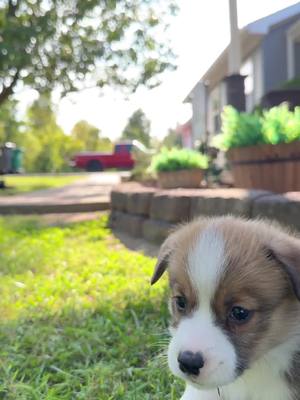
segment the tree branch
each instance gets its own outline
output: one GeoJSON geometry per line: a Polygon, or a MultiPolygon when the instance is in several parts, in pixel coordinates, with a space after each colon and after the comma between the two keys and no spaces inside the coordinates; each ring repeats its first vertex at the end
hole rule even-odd
{"type": "Polygon", "coordinates": [[[19,1],[15,1],[15,3],[13,0],[9,0],[8,5],[8,16],[12,16],[11,17],[15,16],[17,9],[19,5],[19,1]]]}
{"type": "Polygon", "coordinates": [[[13,93],[13,89],[17,82],[19,78],[19,71],[17,71],[13,77],[12,81],[11,82],[8,86],[4,86],[1,92],[0,93],[0,105],[6,101],[9,96],[13,93]]]}

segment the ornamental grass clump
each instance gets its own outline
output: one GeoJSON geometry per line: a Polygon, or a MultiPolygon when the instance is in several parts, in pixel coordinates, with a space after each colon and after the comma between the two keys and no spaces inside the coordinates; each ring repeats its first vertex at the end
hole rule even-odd
{"type": "Polygon", "coordinates": [[[296,107],[294,111],[290,111],[287,104],[283,104],[281,105],[270,109],[263,112],[262,121],[262,132],[265,143],[271,144],[290,143],[294,141],[300,140],[300,107],[296,107]]]}
{"type": "Polygon", "coordinates": [[[296,107],[294,111],[289,110],[288,105],[284,103],[280,105],[264,111],[261,114],[257,112],[252,114],[244,113],[239,112],[231,106],[225,107],[222,116],[222,123],[221,134],[216,136],[214,143],[215,146],[223,150],[227,150],[234,148],[253,146],[264,144],[272,144],[289,143],[295,141],[300,140],[300,107],[296,107]]]}
{"type": "Polygon", "coordinates": [[[208,157],[205,155],[193,150],[185,149],[172,148],[172,149],[163,148],[160,152],[152,158],[150,169],[153,172],[167,172],[184,170],[191,169],[208,169],[208,157]]]}
{"type": "Polygon", "coordinates": [[[244,147],[263,143],[262,130],[262,123],[261,118],[258,113],[251,114],[241,113],[231,106],[226,106],[223,111],[221,118],[222,120],[221,133],[215,137],[214,144],[217,147],[223,150],[227,150],[231,148],[244,147]]]}

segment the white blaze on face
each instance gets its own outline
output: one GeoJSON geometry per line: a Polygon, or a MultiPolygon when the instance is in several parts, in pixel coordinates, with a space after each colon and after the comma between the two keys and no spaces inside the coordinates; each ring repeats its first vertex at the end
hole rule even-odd
{"type": "Polygon", "coordinates": [[[235,372],[237,359],[234,347],[221,329],[216,324],[214,315],[211,306],[218,284],[222,276],[224,269],[225,254],[224,253],[224,241],[221,235],[215,228],[211,227],[202,233],[194,246],[190,251],[188,255],[188,271],[190,280],[197,292],[199,307],[190,316],[182,318],[177,328],[172,331],[173,337],[170,343],[168,352],[169,366],[172,372],[176,375],[182,378],[189,379],[186,375],[180,371],[177,359],[180,352],[187,351],[196,352],[200,352],[204,359],[205,364],[197,378],[193,377],[193,382],[205,388],[214,388],[230,382],[235,379],[235,372]]]}

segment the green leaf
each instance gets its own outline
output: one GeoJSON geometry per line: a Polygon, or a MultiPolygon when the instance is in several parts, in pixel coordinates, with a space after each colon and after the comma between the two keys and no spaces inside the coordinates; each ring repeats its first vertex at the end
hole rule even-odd
{"type": "Polygon", "coordinates": [[[154,172],[169,171],[174,171],[186,169],[195,169],[193,168],[208,169],[208,157],[205,155],[193,150],[185,149],[171,148],[173,149],[162,148],[159,154],[155,155],[152,159],[150,170],[154,172]]]}
{"type": "MultiPolygon", "coordinates": [[[[84,78],[91,79],[91,71],[101,66],[101,86],[109,85],[121,88],[126,92],[134,91],[140,83],[151,87],[159,82],[159,75],[164,71],[174,67],[174,56],[168,44],[167,35],[159,41],[155,40],[158,32],[164,32],[167,26],[165,15],[170,15],[177,0],[67,0],[49,0],[45,1],[20,0],[16,2],[1,2],[0,9],[0,82],[13,89],[20,81],[38,91],[51,90],[58,87],[62,94],[81,89],[84,78]],[[135,63],[135,72],[129,79],[128,66],[131,61],[135,63]],[[12,78],[18,70],[19,74],[18,81],[14,82],[12,78]],[[114,65],[119,65],[117,69],[112,68],[111,59],[114,65]]],[[[8,97],[0,86],[0,97],[4,102],[8,97]]]]}

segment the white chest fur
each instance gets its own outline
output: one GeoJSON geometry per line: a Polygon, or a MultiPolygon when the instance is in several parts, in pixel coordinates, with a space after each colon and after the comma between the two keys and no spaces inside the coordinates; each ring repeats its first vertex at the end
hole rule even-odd
{"type": "Polygon", "coordinates": [[[181,400],[272,400],[293,400],[292,392],[288,385],[288,383],[284,376],[284,372],[288,370],[295,348],[295,343],[287,343],[278,347],[263,358],[255,363],[252,368],[248,370],[239,378],[234,382],[220,389],[220,396],[216,390],[206,391],[200,391],[188,385],[187,388],[181,400]]]}
{"type": "Polygon", "coordinates": [[[190,387],[188,387],[181,400],[272,400],[292,400],[291,391],[281,377],[275,382],[265,375],[266,376],[261,376],[260,382],[248,380],[247,384],[245,384],[241,381],[227,386],[228,387],[220,389],[220,396],[216,390],[208,391],[200,391],[190,387]]]}
{"type": "Polygon", "coordinates": [[[274,373],[275,371],[266,370],[265,368],[258,368],[257,371],[248,371],[243,378],[238,379],[236,382],[221,389],[221,400],[285,400],[292,400],[291,392],[285,379],[280,373],[274,373]]]}

